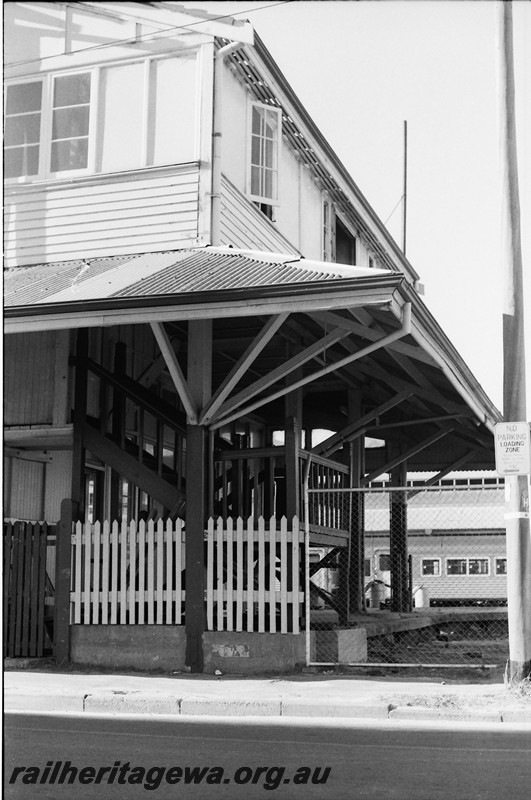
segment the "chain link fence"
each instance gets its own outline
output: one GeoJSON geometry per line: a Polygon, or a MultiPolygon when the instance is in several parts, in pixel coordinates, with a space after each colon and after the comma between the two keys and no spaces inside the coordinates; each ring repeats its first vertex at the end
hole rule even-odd
{"type": "Polygon", "coordinates": [[[358,664],[363,663],[453,665],[483,665],[504,664],[508,656],[506,565],[503,486],[439,486],[421,489],[412,485],[398,488],[384,487],[359,490],[308,490],[310,542],[308,571],[310,596],[309,661],[313,664],[358,664]]]}

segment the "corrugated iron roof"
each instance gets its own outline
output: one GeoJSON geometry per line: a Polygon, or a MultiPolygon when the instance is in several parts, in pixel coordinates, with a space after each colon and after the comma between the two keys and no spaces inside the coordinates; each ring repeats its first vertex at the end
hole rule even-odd
{"type": "Polygon", "coordinates": [[[6,307],[23,306],[84,300],[181,294],[187,292],[205,292],[326,281],[380,274],[386,271],[314,261],[274,254],[209,247],[126,256],[117,256],[60,262],[8,269],[4,274],[4,301],[6,307]]]}

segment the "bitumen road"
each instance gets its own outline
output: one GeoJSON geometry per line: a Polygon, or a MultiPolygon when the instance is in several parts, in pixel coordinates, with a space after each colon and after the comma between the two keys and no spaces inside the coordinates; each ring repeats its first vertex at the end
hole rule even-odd
{"type": "Polygon", "coordinates": [[[529,800],[531,780],[531,726],[526,724],[434,721],[325,719],[308,717],[303,719],[191,717],[141,715],[13,712],[5,715],[5,800],[51,800],[95,798],[99,800],[134,800],[151,796],[163,800],[178,798],[228,800],[251,799],[270,794],[283,799],[354,800],[489,800],[529,800]]]}

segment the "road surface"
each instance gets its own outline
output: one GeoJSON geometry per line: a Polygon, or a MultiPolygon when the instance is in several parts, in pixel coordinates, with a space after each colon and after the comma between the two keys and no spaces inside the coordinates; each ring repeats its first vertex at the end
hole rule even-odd
{"type": "Polygon", "coordinates": [[[529,800],[531,781],[531,726],[500,724],[413,723],[402,721],[344,721],[256,719],[173,718],[169,717],[13,713],[5,715],[4,736],[5,800],[85,800],[135,800],[139,798],[207,800],[249,800],[267,797],[308,800],[462,800],[529,800]]]}

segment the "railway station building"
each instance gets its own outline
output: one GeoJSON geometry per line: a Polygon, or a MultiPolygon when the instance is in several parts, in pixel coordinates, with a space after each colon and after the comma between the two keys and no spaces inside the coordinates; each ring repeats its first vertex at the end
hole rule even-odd
{"type": "MultiPolygon", "coordinates": [[[[5,349],[4,514],[11,544],[8,648],[11,655],[40,654],[48,639],[58,660],[200,672],[245,667],[289,669],[305,660],[304,637],[310,606],[308,595],[308,548],[324,548],[337,559],[343,590],[336,609],[341,625],[366,610],[363,502],[338,505],[336,490],[365,487],[385,473],[395,489],[405,488],[408,471],[431,473],[431,484],[457,469],[493,469],[493,425],[502,418],[422,300],[419,277],[304,108],[251,24],[185,10],[176,3],[18,3],[5,6],[5,349]],[[40,573],[36,554],[21,568],[13,554],[23,547],[38,549],[43,535],[55,544],[40,573]],[[26,581],[28,622],[13,597],[26,581]]],[[[407,575],[407,496],[398,490],[388,507],[392,542],[391,609],[401,614],[412,607],[407,575]]]]}

